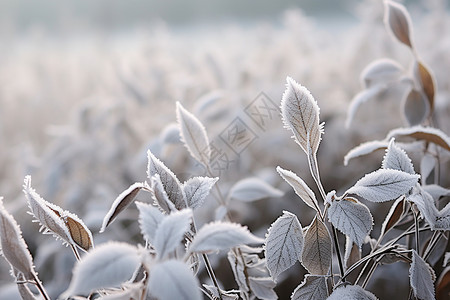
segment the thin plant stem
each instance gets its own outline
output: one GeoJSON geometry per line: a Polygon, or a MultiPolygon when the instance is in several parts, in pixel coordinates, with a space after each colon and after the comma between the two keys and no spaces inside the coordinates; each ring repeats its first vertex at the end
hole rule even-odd
{"type": "Polygon", "coordinates": [[[51,300],[44,288],[38,277],[34,274],[33,273],[34,278],[33,285],[34,283],[42,296],[43,296],[44,300],[51,300]]]}
{"type": "Polygon", "coordinates": [[[333,237],[335,249],[336,249],[336,252],[338,259],[339,268],[341,279],[344,275],[344,271],[343,264],[338,241],[336,229],[333,225],[332,227],[333,237]]]}
{"type": "Polygon", "coordinates": [[[430,242],[424,252],[423,255],[424,260],[427,260],[437,245],[443,234],[437,231],[435,231],[430,241],[430,242]]]}
{"type": "Polygon", "coordinates": [[[418,217],[416,212],[414,210],[412,206],[411,205],[411,210],[413,214],[414,218],[415,237],[416,250],[418,254],[419,252],[420,254],[420,247],[419,230],[418,217]]]}
{"type": "Polygon", "coordinates": [[[77,260],[78,262],[79,260],[80,262],[81,258],[78,251],[74,245],[72,244],[70,245],[75,257],[77,260]]]}

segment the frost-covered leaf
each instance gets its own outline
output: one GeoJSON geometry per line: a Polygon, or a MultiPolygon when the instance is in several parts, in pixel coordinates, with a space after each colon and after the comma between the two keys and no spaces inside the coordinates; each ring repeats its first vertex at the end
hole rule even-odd
{"type": "Polygon", "coordinates": [[[307,154],[307,144],[309,139],[313,154],[317,153],[323,131],[323,125],[319,123],[319,108],[316,101],[308,90],[291,78],[287,77],[286,89],[282,97],[281,106],[281,111],[284,127],[292,131],[294,135],[293,137],[303,150],[307,154]]]}
{"type": "Polygon", "coordinates": [[[424,183],[428,180],[427,179],[435,167],[437,162],[435,157],[429,153],[425,153],[422,157],[421,159],[420,168],[420,173],[422,178],[422,182],[424,183]]]}
{"type": "Polygon", "coordinates": [[[209,140],[204,126],[193,114],[189,112],[177,101],[176,106],[177,119],[180,129],[180,133],[181,139],[184,144],[193,158],[194,158],[205,166],[209,164],[211,155],[211,149],[209,144],[209,140]]]}
{"type": "Polygon", "coordinates": [[[397,81],[403,73],[403,69],[401,65],[397,62],[391,59],[386,58],[382,58],[374,61],[365,67],[361,73],[360,78],[365,88],[369,88],[375,85],[380,84],[388,84],[397,81]]]}
{"type": "Polygon", "coordinates": [[[170,201],[168,196],[161,181],[159,174],[155,174],[151,179],[151,194],[153,201],[154,205],[160,208],[162,212],[168,214],[172,211],[176,211],[175,205],[170,201]]]}
{"type": "Polygon", "coordinates": [[[186,196],[188,207],[195,209],[200,207],[203,203],[206,198],[209,194],[211,189],[218,180],[218,177],[213,178],[207,177],[194,177],[191,178],[183,184],[183,188],[186,196]]]}
{"type": "Polygon", "coordinates": [[[344,256],[344,264],[346,268],[348,268],[361,259],[361,251],[359,246],[352,241],[352,239],[347,236],[346,237],[346,242],[344,256]]]}
{"type": "Polygon", "coordinates": [[[391,139],[385,155],[382,162],[382,168],[387,169],[392,169],[402,171],[411,174],[415,174],[414,168],[411,160],[403,149],[399,148],[394,142],[394,139],[391,139]]]}
{"type": "Polygon", "coordinates": [[[435,300],[435,293],[433,279],[435,277],[433,269],[429,266],[417,252],[413,248],[412,253],[412,262],[409,270],[410,284],[414,292],[415,296],[422,300],[435,300]]]}
{"type": "Polygon", "coordinates": [[[159,211],[159,209],[151,205],[140,202],[136,202],[136,205],[139,211],[139,221],[141,232],[145,238],[150,244],[154,244],[155,233],[158,226],[165,216],[159,211]]]}
{"type": "Polygon", "coordinates": [[[340,287],[334,290],[333,293],[325,300],[344,300],[342,299],[349,300],[378,300],[378,298],[374,295],[368,291],[364,290],[361,286],[357,285],[345,285],[347,286],[340,287]]]}
{"type": "Polygon", "coordinates": [[[150,293],[155,297],[159,299],[196,300],[200,300],[202,299],[199,288],[199,283],[196,277],[192,273],[188,266],[181,261],[173,260],[169,260],[157,264],[152,267],[148,288],[150,293]]]}
{"type": "Polygon", "coordinates": [[[304,244],[302,256],[302,264],[312,275],[325,275],[327,274],[331,264],[332,254],[332,249],[331,238],[327,228],[323,222],[316,216],[308,228],[304,237],[304,244]]]}
{"type": "Polygon", "coordinates": [[[382,225],[381,231],[380,235],[383,235],[396,225],[400,221],[402,216],[403,216],[405,209],[405,198],[403,197],[399,197],[394,203],[391,207],[382,225]]]}
{"type": "Polygon", "coordinates": [[[250,290],[248,284],[248,276],[245,274],[247,267],[244,263],[243,258],[243,256],[237,255],[234,251],[230,250],[227,255],[228,260],[234,276],[234,278],[236,282],[237,283],[241,294],[248,294],[249,290],[250,290]]]}
{"type": "Polygon", "coordinates": [[[277,295],[274,291],[273,289],[275,288],[276,284],[270,277],[250,277],[248,278],[250,287],[252,291],[258,299],[270,300],[274,300],[278,299],[277,295]]]}
{"type": "Polygon", "coordinates": [[[11,214],[9,214],[3,205],[3,198],[0,196],[0,245],[1,253],[12,267],[22,273],[28,281],[35,278],[35,273],[31,255],[24,240],[19,226],[11,214]]]}
{"type": "MultiPolygon", "coordinates": [[[[240,297],[238,295],[240,291],[236,290],[226,291],[220,290],[222,299],[225,300],[236,300],[240,297]]],[[[203,287],[214,297],[216,297],[212,299],[220,299],[219,292],[217,288],[215,286],[203,284],[203,287]]]]}
{"type": "Polygon", "coordinates": [[[363,143],[356,147],[352,149],[345,155],[344,160],[344,165],[348,165],[348,163],[351,159],[369,154],[377,150],[385,149],[388,147],[389,143],[386,141],[369,141],[371,142],[367,142],[363,143]]]}
{"type": "Polygon", "coordinates": [[[430,225],[432,230],[450,230],[450,203],[447,204],[443,209],[439,211],[436,207],[433,200],[432,196],[423,190],[420,191],[408,197],[408,200],[416,204],[419,210],[426,220],[430,225]]]}
{"type": "Polygon", "coordinates": [[[382,92],[386,90],[388,85],[384,84],[377,84],[375,85],[374,85],[369,88],[363,90],[354,96],[350,104],[347,112],[346,127],[346,128],[350,128],[350,126],[352,123],[358,109],[360,105],[374,98],[382,92]]]}
{"type": "Polygon", "coordinates": [[[434,101],[436,85],[435,81],[436,81],[434,76],[430,69],[425,66],[422,62],[416,61],[414,70],[414,74],[417,79],[417,81],[421,87],[428,101],[430,109],[429,113],[432,114],[434,107],[434,101]]]}
{"type": "Polygon", "coordinates": [[[311,275],[307,274],[303,282],[298,286],[296,288],[291,296],[291,300],[319,300],[326,299],[328,296],[327,278],[324,276],[311,275]]]}
{"type": "Polygon", "coordinates": [[[447,189],[440,186],[439,185],[431,184],[432,185],[428,185],[422,186],[422,189],[431,195],[434,200],[439,200],[440,197],[450,196],[450,189],[447,189]]]}
{"type": "Polygon", "coordinates": [[[159,174],[160,179],[166,193],[169,199],[175,206],[178,210],[181,209],[186,208],[186,201],[184,192],[181,184],[173,172],[168,168],[157,158],[148,150],[148,167],[147,171],[148,177],[150,180],[155,174],[159,174]]]}
{"type": "Polygon", "coordinates": [[[304,242],[304,239],[301,225],[297,218],[297,216],[287,211],[283,211],[283,215],[278,218],[269,228],[265,243],[265,254],[267,262],[267,266],[271,276],[275,281],[279,274],[291,267],[297,261],[301,261],[304,242]]]}
{"type": "Polygon", "coordinates": [[[204,253],[231,248],[245,244],[262,244],[264,240],[255,236],[245,227],[239,224],[233,223],[216,221],[211,223],[205,224],[196,234],[189,248],[189,252],[200,252],[204,253]]]}
{"type": "Polygon", "coordinates": [[[283,196],[283,192],[273,187],[264,181],[256,177],[249,177],[251,178],[246,178],[239,181],[232,186],[229,193],[229,198],[238,200],[248,202],[259,200],[264,198],[273,197],[279,197],[283,196]]]}
{"type": "Polygon", "coordinates": [[[140,263],[140,259],[137,248],[129,244],[116,242],[108,242],[97,247],[90,252],[79,261],[73,270],[73,276],[69,287],[61,297],[65,298],[72,295],[83,295],[88,294],[94,290],[110,287],[117,287],[131,278],[138,267],[140,263]]]}
{"type": "Polygon", "coordinates": [[[369,209],[363,204],[352,198],[344,198],[345,199],[333,201],[328,210],[328,217],[330,222],[343,233],[347,235],[360,247],[364,243],[365,238],[372,229],[373,219],[369,209]]]}
{"type": "Polygon", "coordinates": [[[414,127],[402,128],[398,128],[390,131],[387,136],[387,139],[394,137],[398,140],[398,139],[403,138],[408,138],[416,140],[422,140],[433,143],[449,151],[450,151],[450,138],[442,131],[436,128],[430,127],[424,127],[419,125],[414,127]]]}
{"type": "Polygon", "coordinates": [[[397,40],[411,48],[413,48],[411,40],[411,32],[412,30],[410,17],[407,11],[403,5],[399,3],[387,0],[385,3],[385,16],[384,20],[386,26],[389,30],[395,37],[397,40]]]}
{"type": "Polygon", "coordinates": [[[93,239],[91,231],[87,227],[82,220],[72,213],[65,211],[61,217],[63,221],[66,225],[69,230],[70,235],[74,243],[80,248],[85,251],[87,251],[93,247],[93,239]]]}
{"type": "Polygon", "coordinates": [[[411,188],[415,186],[420,176],[414,174],[410,174],[402,171],[390,169],[380,169],[371,173],[367,174],[357,182],[354,186],[347,190],[345,194],[355,194],[371,202],[383,202],[395,199],[408,192],[411,188]]]}
{"type": "Polygon", "coordinates": [[[107,226],[112,223],[120,212],[121,212],[132,203],[137,195],[141,189],[145,188],[145,183],[136,182],[120,194],[114,201],[110,209],[104,218],[102,226],[100,230],[100,233],[104,232],[107,226]]]}
{"type": "Polygon", "coordinates": [[[307,205],[311,207],[317,211],[320,211],[316,198],[314,194],[304,181],[291,171],[286,170],[278,166],[276,170],[285,181],[293,188],[295,192],[307,205]]]}
{"type": "Polygon", "coordinates": [[[192,209],[183,209],[183,210],[171,213],[169,216],[164,217],[157,228],[155,233],[154,244],[155,249],[157,254],[160,259],[163,259],[166,255],[175,250],[181,241],[185,233],[189,230],[192,219],[192,209]]]}
{"type": "Polygon", "coordinates": [[[413,126],[418,125],[424,122],[430,113],[430,107],[428,99],[425,99],[425,95],[421,92],[414,89],[411,89],[405,96],[402,104],[404,116],[409,126],[413,126]]]}

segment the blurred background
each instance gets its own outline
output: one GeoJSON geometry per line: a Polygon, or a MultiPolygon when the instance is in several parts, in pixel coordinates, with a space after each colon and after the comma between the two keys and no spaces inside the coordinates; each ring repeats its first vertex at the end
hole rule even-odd
{"type": "MultiPolygon", "coordinates": [[[[408,71],[411,67],[412,56],[407,48],[392,39],[383,25],[383,3],[379,0],[313,1],[218,1],[196,0],[187,1],[103,0],[94,1],[0,0],[0,192],[7,208],[18,221],[34,258],[40,276],[53,298],[66,288],[70,280],[74,260],[70,250],[63,247],[51,237],[38,234],[38,227],[26,213],[26,199],[21,191],[24,175],[31,174],[33,187],[46,199],[78,215],[93,232],[97,244],[113,239],[143,244],[136,221],[137,211],[133,205],[102,235],[97,234],[103,218],[115,198],[133,182],[146,180],[146,150],[150,149],[183,180],[203,172],[179,142],[175,121],[175,102],[179,101],[205,124],[212,143],[227,155],[228,161],[216,169],[222,189],[226,191],[239,179],[254,175],[287,192],[283,199],[267,199],[252,203],[232,202],[234,218],[261,237],[283,209],[298,214],[303,226],[308,225],[313,215],[276,174],[275,166],[293,170],[314,188],[303,153],[284,130],[278,112],[265,118],[262,125],[251,111],[262,103],[277,110],[285,87],[286,76],[290,76],[310,90],[321,108],[321,120],[325,122],[325,133],[319,152],[319,163],[325,190],[343,191],[366,173],[379,168],[383,152],[343,165],[343,157],[352,148],[365,141],[384,138],[389,130],[406,124],[401,115],[399,93],[389,94],[360,108],[352,127],[346,129],[344,124],[349,102],[362,88],[359,76],[366,65],[379,58],[388,57],[396,60],[408,71]],[[251,143],[238,151],[229,147],[223,137],[236,118],[252,132],[251,143]]],[[[412,16],[414,41],[418,52],[436,75],[438,89],[436,103],[439,125],[444,132],[450,134],[449,109],[450,28],[449,9],[445,0],[403,2],[412,16]]],[[[378,272],[369,288],[381,299],[396,292],[407,292],[407,267],[396,264],[394,274],[402,284],[393,286],[378,272]]],[[[284,300],[302,280],[303,269],[298,265],[278,284],[277,293],[284,300]]],[[[15,289],[5,261],[0,259],[0,295],[14,295],[15,289]]],[[[204,222],[213,220],[216,203],[213,198],[197,217],[204,222]]],[[[229,268],[218,261],[225,287],[233,288],[229,268]]],[[[375,224],[382,222],[387,205],[375,216],[375,224]]],[[[140,201],[150,201],[141,194],[140,201]]]]}

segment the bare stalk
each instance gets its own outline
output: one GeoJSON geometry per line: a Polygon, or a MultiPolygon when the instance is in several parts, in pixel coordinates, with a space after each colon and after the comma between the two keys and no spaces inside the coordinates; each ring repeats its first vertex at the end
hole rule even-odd
{"type": "Polygon", "coordinates": [[[44,288],[38,277],[34,274],[33,273],[34,278],[33,285],[34,283],[42,296],[43,296],[44,300],[51,300],[44,288]]]}

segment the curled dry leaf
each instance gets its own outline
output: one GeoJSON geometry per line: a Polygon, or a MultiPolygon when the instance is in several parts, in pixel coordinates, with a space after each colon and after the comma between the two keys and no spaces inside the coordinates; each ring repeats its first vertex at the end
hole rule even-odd
{"type": "Polygon", "coordinates": [[[345,251],[344,256],[344,263],[346,268],[348,268],[361,259],[361,251],[357,244],[355,244],[352,240],[352,239],[347,236],[346,239],[345,251]]]}
{"type": "Polygon", "coordinates": [[[191,113],[186,110],[178,101],[176,104],[176,110],[177,118],[180,130],[181,139],[191,155],[194,158],[199,162],[206,166],[209,164],[211,155],[211,150],[208,137],[205,128],[201,122],[191,113]]]}
{"type": "Polygon", "coordinates": [[[304,237],[304,245],[302,255],[302,264],[312,275],[326,275],[328,272],[331,264],[332,256],[332,247],[331,238],[327,228],[323,222],[316,216],[308,228],[304,237]]]}
{"type": "Polygon", "coordinates": [[[404,128],[398,128],[390,131],[388,134],[386,139],[390,139],[395,136],[396,140],[402,139],[406,139],[423,140],[427,142],[433,143],[449,151],[450,151],[450,138],[442,131],[436,128],[429,127],[425,127],[420,125],[412,127],[404,128]]]}
{"type": "Polygon", "coordinates": [[[141,189],[146,188],[145,183],[136,182],[120,194],[114,201],[110,209],[104,218],[102,226],[100,230],[100,233],[104,232],[107,226],[108,226],[114,221],[118,214],[128,207],[134,200],[137,195],[141,189]]]}
{"type": "Polygon", "coordinates": [[[406,45],[412,49],[411,34],[412,29],[411,22],[409,14],[403,5],[399,3],[387,0],[385,3],[385,16],[384,20],[386,26],[389,30],[397,39],[397,40],[406,45]]]}
{"type": "Polygon", "coordinates": [[[307,145],[309,141],[313,154],[316,154],[321,140],[321,136],[323,132],[323,124],[319,124],[319,108],[316,101],[308,90],[291,78],[287,76],[287,82],[286,89],[283,95],[281,103],[281,111],[284,127],[292,131],[294,135],[293,137],[303,150],[306,153],[308,153],[307,145]]]}
{"type": "Polygon", "coordinates": [[[436,81],[434,76],[430,69],[425,66],[421,61],[417,61],[415,65],[414,75],[415,75],[420,86],[428,101],[430,109],[429,112],[430,116],[432,114],[434,107],[434,100],[436,88],[436,81]]]}
{"type": "Polygon", "coordinates": [[[423,93],[412,88],[405,96],[403,103],[403,114],[410,127],[411,126],[419,125],[424,122],[430,113],[430,109],[429,100],[425,99],[423,93]]]}
{"type": "Polygon", "coordinates": [[[380,236],[382,236],[396,225],[397,225],[403,215],[405,211],[405,198],[403,197],[399,197],[394,203],[391,207],[382,225],[380,236]]]}
{"type": "Polygon", "coordinates": [[[12,215],[7,212],[3,205],[2,197],[0,197],[0,243],[1,253],[13,268],[22,273],[27,280],[34,280],[35,274],[31,255],[21,233],[20,227],[12,216],[12,215]]]}

